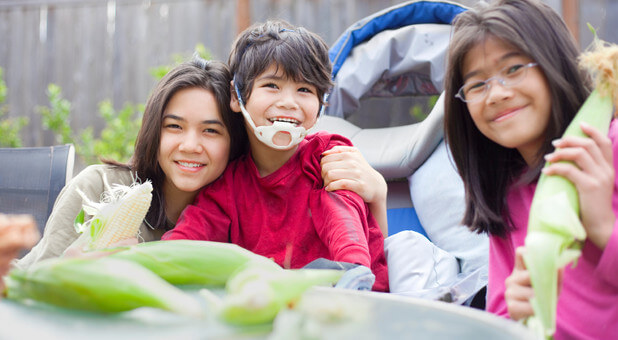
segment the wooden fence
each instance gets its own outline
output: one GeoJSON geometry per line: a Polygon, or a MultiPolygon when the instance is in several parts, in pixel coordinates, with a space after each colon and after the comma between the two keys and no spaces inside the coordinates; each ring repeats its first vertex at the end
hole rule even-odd
{"type": "MultiPolygon", "coordinates": [[[[98,104],[105,99],[111,100],[115,108],[119,109],[127,103],[144,103],[155,81],[149,72],[151,68],[172,63],[174,54],[182,54],[189,57],[198,42],[205,45],[215,59],[226,59],[233,39],[237,33],[237,1],[228,0],[0,0],[0,62],[8,89],[7,102],[10,117],[27,116],[31,122],[21,133],[26,146],[50,145],[55,143],[53,135],[43,129],[37,107],[50,105],[46,93],[48,84],[55,83],[62,87],[64,97],[72,102],[71,126],[77,132],[90,125],[99,131],[104,121],[98,116],[98,104]]],[[[282,18],[317,32],[330,44],[352,23],[379,10],[404,1],[403,0],[250,0],[251,21],[263,21],[269,18],[282,18]]],[[[458,1],[468,5],[477,1],[458,1]]],[[[587,11],[592,12],[594,6],[589,6],[587,11]]],[[[589,5],[600,1],[586,1],[589,5]]]]}
{"type": "MultiPolygon", "coordinates": [[[[46,93],[48,84],[55,83],[62,87],[64,97],[72,102],[71,126],[76,132],[91,124],[98,132],[102,127],[103,121],[98,115],[98,103],[109,98],[117,109],[128,103],[144,103],[156,80],[148,73],[151,68],[172,63],[174,53],[190,56],[197,43],[205,45],[215,59],[226,59],[236,31],[236,0],[171,0],[163,1],[123,0],[109,1],[33,0],[7,1],[0,1],[0,62],[8,88],[7,103],[10,117],[27,116],[30,122],[22,132],[24,144],[29,146],[54,144],[53,134],[43,129],[37,107],[50,105],[46,93]]],[[[328,43],[332,43],[353,22],[381,9],[402,1],[391,0],[283,1],[250,1],[252,21],[262,21],[276,16],[320,33],[328,43]]]]}

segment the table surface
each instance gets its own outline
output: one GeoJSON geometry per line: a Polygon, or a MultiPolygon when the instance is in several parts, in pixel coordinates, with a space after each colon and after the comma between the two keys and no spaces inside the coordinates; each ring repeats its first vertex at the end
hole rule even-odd
{"type": "Polygon", "coordinates": [[[149,339],[299,339],[303,338],[330,339],[399,339],[408,338],[437,340],[442,339],[534,339],[533,335],[524,327],[518,323],[467,307],[440,302],[424,300],[381,293],[363,292],[319,287],[307,292],[296,310],[281,312],[273,325],[245,328],[239,328],[226,325],[212,316],[201,319],[195,319],[149,308],[143,308],[121,314],[105,315],[58,308],[38,303],[22,304],[5,299],[0,300],[0,339],[149,339]]]}

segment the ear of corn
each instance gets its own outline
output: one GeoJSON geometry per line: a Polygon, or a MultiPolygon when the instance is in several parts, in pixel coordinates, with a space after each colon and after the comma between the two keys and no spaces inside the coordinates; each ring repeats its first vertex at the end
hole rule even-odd
{"type": "Polygon", "coordinates": [[[272,322],[280,310],[296,303],[308,288],[318,285],[334,285],[340,279],[344,272],[339,270],[315,269],[298,269],[294,270],[282,269],[275,270],[258,266],[252,266],[241,271],[231,277],[226,286],[227,295],[222,299],[219,315],[225,322],[236,325],[254,325],[272,322]]]}
{"type": "Polygon", "coordinates": [[[157,241],[138,244],[109,256],[112,257],[136,262],[149,269],[165,280],[176,285],[206,285],[223,286],[233,273],[246,266],[263,266],[277,269],[280,268],[274,261],[251,252],[235,244],[208,241],[186,240],[171,240],[167,241],[157,241]]]}
{"type": "Polygon", "coordinates": [[[94,259],[78,258],[55,258],[40,262],[26,270],[14,269],[6,276],[7,298],[21,301],[30,299],[66,308],[105,313],[123,312],[142,307],[152,307],[187,315],[199,316],[202,311],[198,301],[141,266],[132,262],[108,258],[94,259]]]}
{"type": "Polygon", "coordinates": [[[149,180],[141,184],[135,182],[132,186],[115,185],[106,191],[102,202],[96,203],[89,200],[82,194],[85,201],[84,208],[78,215],[75,220],[75,225],[78,232],[84,232],[88,240],[86,246],[86,250],[104,249],[109,247],[119,241],[136,237],[140,227],[149,209],[152,197],[152,185],[149,180]],[[84,211],[90,214],[95,215],[90,220],[84,223],[84,211]]]}
{"type": "MultiPolygon", "coordinates": [[[[555,331],[557,295],[557,281],[558,269],[577,259],[580,255],[581,241],[585,240],[586,232],[579,218],[579,196],[573,183],[561,176],[548,176],[541,174],[533,199],[528,220],[528,231],[525,241],[525,249],[524,262],[529,273],[535,294],[531,301],[535,316],[527,323],[544,337],[551,337],[555,331]]],[[[566,130],[563,136],[572,136],[587,137],[580,128],[580,123],[585,122],[606,134],[612,117],[613,109],[611,89],[607,88],[607,81],[601,81],[590,95],[566,130]]],[[[611,47],[615,51],[609,54],[606,47],[597,41],[597,50],[592,58],[610,59],[614,69],[599,75],[612,78],[618,68],[618,46],[611,47]]]]}

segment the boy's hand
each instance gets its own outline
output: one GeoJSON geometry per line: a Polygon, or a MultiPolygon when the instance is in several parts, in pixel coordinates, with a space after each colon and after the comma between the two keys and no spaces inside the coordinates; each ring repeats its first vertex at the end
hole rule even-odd
{"type": "Polygon", "coordinates": [[[612,144],[610,139],[588,124],[582,123],[580,129],[591,138],[584,138],[571,136],[555,141],[554,145],[557,149],[552,153],[545,156],[546,160],[551,162],[568,161],[573,163],[555,163],[543,170],[546,175],[561,175],[574,183],[579,194],[579,198],[582,222],[587,234],[587,238],[599,248],[604,249],[613,231],[616,218],[612,208],[612,198],[614,187],[614,173],[612,144]]]}

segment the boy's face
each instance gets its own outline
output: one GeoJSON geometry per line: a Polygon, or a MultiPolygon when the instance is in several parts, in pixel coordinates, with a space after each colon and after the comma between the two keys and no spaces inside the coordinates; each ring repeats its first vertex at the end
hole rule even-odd
{"type": "MultiPolygon", "coordinates": [[[[315,125],[319,111],[320,105],[317,89],[310,83],[298,82],[286,76],[281,69],[277,70],[276,64],[269,67],[255,79],[250,96],[246,101],[245,106],[251,117],[257,127],[271,125],[276,121],[286,122],[309,129],[315,125]]],[[[285,145],[289,143],[290,137],[287,132],[278,132],[272,140],[277,145],[285,145]]],[[[237,100],[232,100],[232,110],[241,111],[237,100]]]]}

